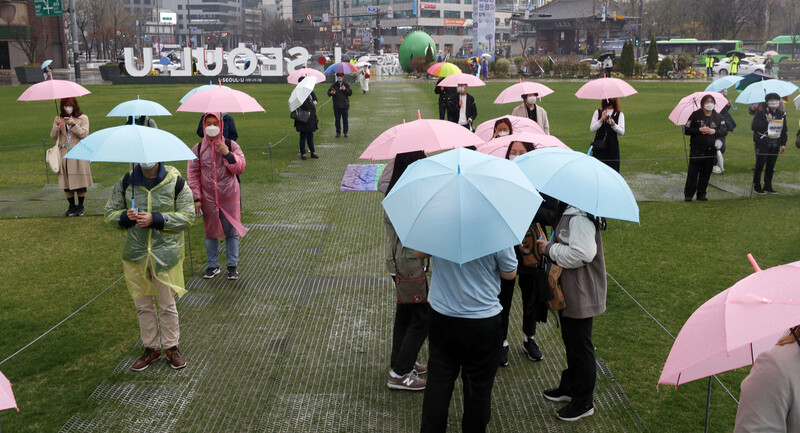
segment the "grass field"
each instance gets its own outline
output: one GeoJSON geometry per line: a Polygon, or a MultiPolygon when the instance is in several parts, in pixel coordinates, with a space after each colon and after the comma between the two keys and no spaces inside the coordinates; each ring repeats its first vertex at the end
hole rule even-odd
{"type": "MultiPolygon", "coordinates": [[[[795,222],[800,206],[791,185],[800,173],[799,151],[791,145],[779,160],[776,181],[786,183],[781,195],[687,203],[667,201],[640,202],[641,225],[612,221],[603,235],[608,272],[674,335],[691,313],[706,300],[752,272],[745,254],[752,253],[764,269],[800,258],[800,230],[795,222]]],[[[121,276],[118,236],[97,217],[73,218],[44,218],[67,204],[55,193],[58,203],[30,201],[29,197],[45,185],[42,139],[46,138],[55,109],[52,103],[16,103],[22,87],[1,87],[0,100],[10,109],[0,119],[0,206],[28,199],[23,219],[0,219],[0,263],[0,362],[75,310],[121,276]]],[[[91,392],[111,373],[122,354],[127,353],[138,337],[135,312],[122,282],[53,332],[0,367],[13,383],[21,412],[0,411],[0,425],[8,431],[57,431],[72,414],[83,409],[91,392]]],[[[673,340],[610,280],[607,313],[595,320],[597,354],[605,360],[650,431],[696,431],[702,428],[707,382],[702,380],[673,389],[654,386],[673,340]]],[[[680,130],[665,118],[681,96],[705,88],[706,82],[633,82],[640,93],[622,101],[626,119],[626,137],[621,139],[624,176],[644,174],[678,181],[674,188],[682,189],[685,170],[684,143],[680,130]]],[[[246,188],[268,188],[276,183],[298,181],[277,176],[297,155],[296,137],[284,105],[292,86],[272,85],[248,85],[236,87],[259,99],[268,114],[234,115],[249,165],[242,181],[246,188]],[[293,133],[273,150],[276,180],[272,181],[267,146],[293,133]]],[[[595,102],[578,100],[573,95],[582,82],[547,82],[556,92],[541,103],[549,112],[551,132],[576,150],[586,150],[592,138],[587,128],[595,102]]],[[[137,97],[157,100],[173,112],[180,97],[192,86],[88,86],[93,93],[79,100],[93,131],[122,123],[103,116],[117,103],[137,97]]],[[[739,128],[728,138],[725,178],[736,179],[744,190],[753,160],[749,116],[743,106],[733,113],[739,128]]],[[[715,383],[712,395],[711,431],[732,431],[736,405],[715,383]]],[[[514,105],[491,105],[491,101],[508,83],[494,82],[485,87],[470,90],[478,102],[479,121],[509,113],[514,105]]],[[[171,117],[157,117],[158,125],[190,143],[196,142],[197,114],[177,113],[171,117]]],[[[95,164],[95,182],[106,187],[125,173],[123,164],[95,164]]],[[[430,88],[429,98],[418,101],[423,113],[436,111],[432,83],[378,83],[374,86],[418,86],[430,88]]],[[[719,376],[736,397],[747,368],[719,376]]],[[[191,232],[196,268],[203,257],[202,226],[196,223],[191,232]]],[[[790,137],[796,132],[798,116],[794,108],[788,108],[790,137]]],[[[368,127],[372,138],[390,126],[370,123],[368,127]]],[[[102,212],[102,200],[93,201],[89,213],[102,212]]],[[[381,110],[381,101],[371,100],[375,110],[381,110]]],[[[416,111],[407,112],[405,119],[416,119],[416,111]]],[[[324,88],[316,91],[323,102],[324,88]]]]}

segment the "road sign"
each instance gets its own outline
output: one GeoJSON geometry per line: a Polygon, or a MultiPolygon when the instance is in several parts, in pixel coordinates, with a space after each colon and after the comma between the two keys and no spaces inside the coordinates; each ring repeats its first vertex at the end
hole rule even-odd
{"type": "Polygon", "coordinates": [[[633,30],[637,29],[637,25],[633,24],[631,26],[630,24],[630,29],[635,29],[633,30]]]}
{"type": "Polygon", "coordinates": [[[367,8],[368,12],[373,12],[373,13],[377,12],[377,9],[375,8],[367,8]]]}
{"type": "Polygon", "coordinates": [[[307,13],[306,16],[306,20],[310,22],[311,22],[313,18],[311,13],[307,13]]]}
{"type": "Polygon", "coordinates": [[[34,0],[35,16],[40,17],[47,17],[62,16],[63,12],[63,6],[61,0],[34,0]]]}

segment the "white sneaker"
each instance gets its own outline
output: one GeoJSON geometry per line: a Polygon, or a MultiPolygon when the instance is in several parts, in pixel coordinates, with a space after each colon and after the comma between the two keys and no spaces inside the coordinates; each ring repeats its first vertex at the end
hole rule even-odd
{"type": "Polygon", "coordinates": [[[716,174],[722,174],[724,170],[722,169],[718,166],[714,166],[712,170],[713,173],[716,174]]]}

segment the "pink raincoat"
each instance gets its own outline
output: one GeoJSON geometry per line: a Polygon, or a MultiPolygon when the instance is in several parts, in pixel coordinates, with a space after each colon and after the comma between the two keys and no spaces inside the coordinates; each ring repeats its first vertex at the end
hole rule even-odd
{"type": "MultiPolygon", "coordinates": [[[[201,154],[198,154],[198,144],[191,149],[199,159],[188,161],[187,167],[188,181],[195,200],[201,200],[205,237],[211,239],[225,239],[225,234],[219,216],[220,210],[237,231],[241,238],[249,230],[241,224],[240,186],[236,176],[241,174],[245,171],[246,161],[244,155],[237,143],[231,140],[231,153],[237,162],[230,164],[218,150],[219,141],[225,141],[222,132],[213,140],[205,134],[200,147],[201,154]]],[[[221,129],[222,121],[221,113],[208,113],[205,117],[212,116],[217,117],[221,129]]]]}

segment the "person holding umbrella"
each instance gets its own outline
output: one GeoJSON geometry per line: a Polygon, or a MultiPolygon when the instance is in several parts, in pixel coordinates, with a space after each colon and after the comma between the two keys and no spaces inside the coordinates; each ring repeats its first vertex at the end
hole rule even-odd
{"type": "Polygon", "coordinates": [[[618,136],[625,134],[625,121],[624,114],[621,112],[617,98],[601,100],[601,108],[594,112],[590,125],[590,131],[595,133],[595,138],[592,144],[593,146],[592,155],[616,171],[620,172],[620,156],[618,136]]]}
{"type": "MultiPolygon", "coordinates": [[[[426,299],[411,303],[402,303],[398,295],[394,321],[390,362],[390,369],[387,385],[390,389],[401,390],[420,391],[425,389],[426,381],[418,376],[427,372],[427,366],[416,362],[421,348],[428,335],[428,315],[429,307],[426,299]]],[[[396,285],[398,285],[398,269],[417,269],[424,273],[427,268],[426,260],[416,258],[413,250],[403,247],[385,210],[383,220],[386,233],[385,244],[385,256],[386,268],[396,285]]],[[[408,167],[414,162],[427,157],[423,151],[401,152],[388,163],[378,182],[378,190],[388,194],[408,167]]]]}
{"type": "Polygon", "coordinates": [[[349,104],[349,98],[352,94],[352,89],[349,84],[345,82],[343,73],[337,73],[335,82],[330,87],[327,92],[328,96],[333,99],[333,108],[335,119],[336,137],[339,138],[343,132],[345,138],[348,137],[349,124],[348,120],[349,104]]]}
{"type": "Polygon", "coordinates": [[[755,194],[778,194],[772,187],[772,180],[778,156],[785,151],[787,139],[786,115],[780,108],[780,96],[776,93],[768,93],[765,98],[768,109],[756,111],[751,126],[755,146],[756,158],[753,179],[753,186],[755,194]],[[764,181],[762,190],[761,183],[761,175],[764,169],[764,181]]]}
{"type": "Polygon", "coordinates": [[[600,219],[586,212],[562,202],[559,210],[560,218],[555,230],[555,243],[543,239],[536,242],[539,252],[563,269],[560,281],[566,305],[565,309],[560,311],[561,333],[566,352],[567,368],[563,370],[558,387],[543,391],[544,397],[552,401],[569,402],[557,412],[558,418],[567,421],[574,421],[594,414],[593,393],[596,380],[596,362],[592,336],[593,318],[605,312],[607,287],[603,246],[601,232],[604,228],[600,219]]]}
{"type": "Polygon", "coordinates": [[[359,82],[362,88],[363,95],[369,91],[369,86],[370,74],[368,65],[363,65],[359,71],[358,76],[359,82]]]}
{"type": "MultiPolygon", "coordinates": [[[[522,330],[524,335],[523,340],[523,347],[528,358],[532,361],[540,361],[543,357],[542,352],[535,340],[537,322],[544,322],[547,317],[546,301],[552,297],[544,264],[541,260],[534,266],[527,265],[523,256],[537,252],[532,245],[518,245],[514,247],[515,252],[518,263],[517,273],[523,306],[522,330]]],[[[498,298],[503,309],[501,313],[502,320],[503,344],[500,361],[500,366],[507,366],[509,362],[508,328],[514,288],[517,283],[515,279],[501,279],[498,298]]],[[[558,201],[546,195],[542,195],[544,202],[540,205],[532,222],[530,232],[538,233],[537,224],[542,227],[553,224],[555,216],[558,210],[558,201]]],[[[507,148],[505,159],[512,160],[519,156],[534,150],[534,144],[528,142],[514,141],[507,148]]],[[[547,239],[546,230],[541,236],[547,239]]]]}
{"type": "Polygon", "coordinates": [[[448,108],[450,99],[454,98],[457,94],[452,87],[443,87],[438,85],[447,77],[440,77],[437,81],[434,91],[438,96],[439,118],[441,120],[445,120],[446,116],[448,116],[448,108]]]}
{"type": "Polygon", "coordinates": [[[241,193],[239,177],[245,170],[246,161],[240,146],[234,141],[225,139],[221,132],[222,117],[220,113],[210,113],[205,116],[205,136],[202,141],[194,146],[191,150],[198,158],[187,162],[188,181],[194,194],[194,207],[198,217],[202,210],[207,258],[207,268],[202,278],[212,279],[220,272],[218,239],[226,239],[226,262],[229,281],[238,279],[239,240],[249,230],[241,224],[241,193]]]}
{"type": "MultiPolygon", "coordinates": [[[[299,119],[294,119],[294,127],[300,134],[300,139],[299,143],[301,158],[303,160],[309,159],[306,155],[306,142],[312,158],[318,158],[314,146],[314,133],[317,129],[318,123],[318,119],[316,113],[316,107],[318,100],[312,89],[309,95],[298,109],[298,111],[304,111],[311,114],[305,122],[299,119]]],[[[300,77],[298,82],[302,82],[305,77],[300,77]]]]}
{"type": "Polygon", "coordinates": [[[448,120],[458,124],[472,131],[472,124],[477,116],[477,107],[475,103],[475,98],[467,92],[468,84],[459,84],[456,88],[457,93],[450,98],[448,104],[448,120]]]}
{"type": "Polygon", "coordinates": [[[707,94],[701,98],[701,108],[691,114],[685,126],[684,133],[690,136],[690,150],[687,177],[684,190],[684,200],[688,202],[696,195],[699,201],[707,201],[706,191],[716,157],[716,141],[728,135],[726,123],[722,116],[714,110],[716,104],[713,95],[707,94]]]}
{"type": "Polygon", "coordinates": [[[180,334],[178,313],[174,297],[176,293],[180,298],[186,293],[183,272],[184,242],[183,231],[190,227],[195,218],[192,190],[188,187],[176,168],[157,162],[137,164],[131,173],[127,174],[117,182],[105,207],[105,221],[110,225],[124,231],[125,237],[122,252],[125,282],[136,306],[141,338],[146,351],[130,366],[133,371],[143,371],[164,352],[173,369],[185,368],[187,362],[178,349],[180,334]],[[126,199],[126,190],[130,190],[131,200],[126,199]]]}
{"type": "Polygon", "coordinates": [[[60,156],[59,187],[64,190],[69,206],[65,216],[81,216],[85,214],[84,203],[88,187],[93,185],[90,165],[87,161],[63,158],[70,149],[89,134],[89,119],[81,110],[77,100],[73,97],[60,99],[59,109],[60,113],[55,117],[51,128],[50,137],[57,141],[60,156]],[[75,200],[76,193],[78,197],[77,206],[75,200]]]}
{"type": "Polygon", "coordinates": [[[541,127],[545,134],[549,134],[549,122],[546,110],[536,104],[539,97],[539,93],[534,93],[532,94],[525,94],[521,95],[523,103],[513,109],[512,114],[513,116],[526,117],[536,122],[541,127]]]}

